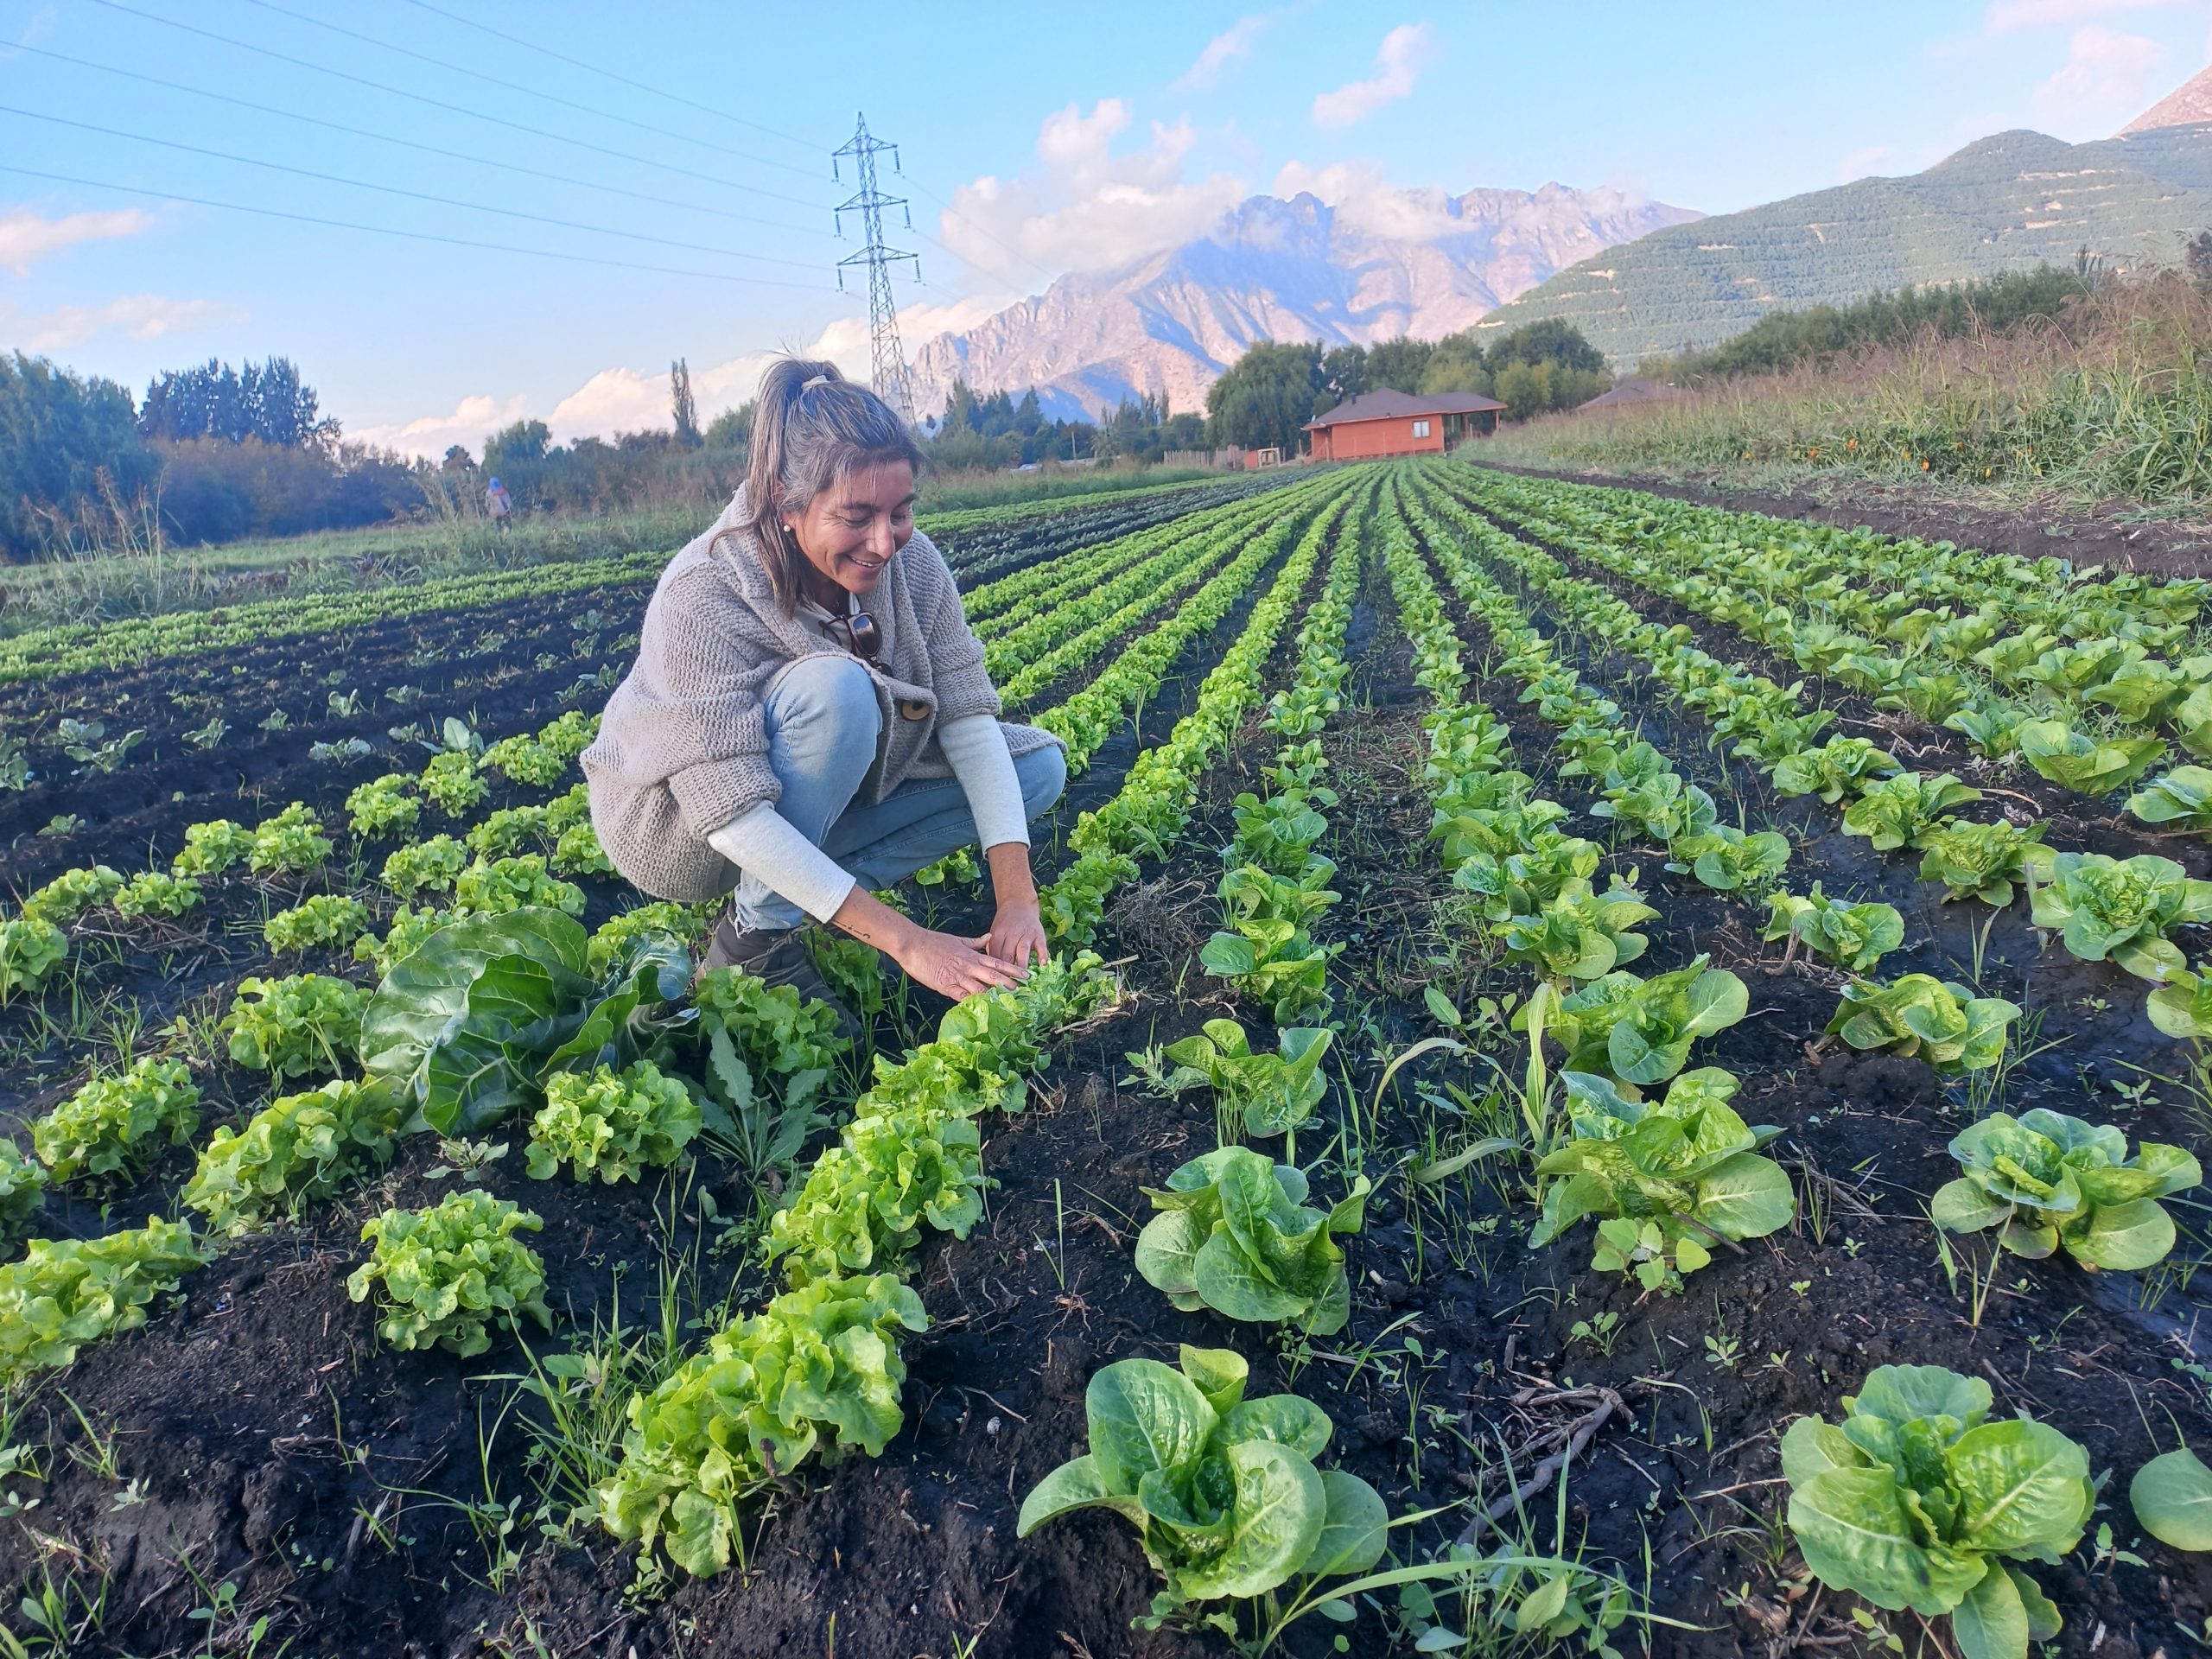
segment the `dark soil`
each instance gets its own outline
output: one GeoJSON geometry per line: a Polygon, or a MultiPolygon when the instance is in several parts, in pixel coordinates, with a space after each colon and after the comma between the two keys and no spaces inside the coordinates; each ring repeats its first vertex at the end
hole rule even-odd
{"type": "Polygon", "coordinates": [[[1923,489],[1840,475],[1783,492],[1736,484],[1723,477],[1673,477],[1496,465],[1499,471],[1643,492],[1726,510],[1848,527],[1864,526],[1885,534],[1939,541],[2031,559],[2047,556],[2069,561],[2078,568],[2105,566],[2171,576],[2212,575],[2212,526],[2168,520],[2134,520],[2139,504],[2115,500],[2088,516],[2062,505],[1978,505],[1935,488],[1923,489]]]}

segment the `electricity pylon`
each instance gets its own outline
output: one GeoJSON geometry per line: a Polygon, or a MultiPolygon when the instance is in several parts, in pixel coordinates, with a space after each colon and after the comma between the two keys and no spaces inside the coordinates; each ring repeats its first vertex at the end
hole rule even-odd
{"type": "Polygon", "coordinates": [[[859,190],[836,210],[838,232],[842,234],[842,213],[849,211],[860,213],[866,242],[861,249],[837,263],[839,287],[842,289],[844,269],[864,264],[868,270],[871,319],[872,376],[875,392],[911,423],[916,419],[910,375],[900,345],[890,282],[890,267],[899,261],[913,261],[916,281],[921,280],[918,255],[885,245],[882,219],[885,208],[899,207],[908,231],[912,228],[906,199],[884,195],[878,188],[875,156],[879,152],[889,151],[895,172],[899,168],[896,145],[871,137],[863,114],[858,117],[855,137],[833,153],[833,177],[842,179],[837,165],[839,159],[852,158],[857,168],[859,190]]]}

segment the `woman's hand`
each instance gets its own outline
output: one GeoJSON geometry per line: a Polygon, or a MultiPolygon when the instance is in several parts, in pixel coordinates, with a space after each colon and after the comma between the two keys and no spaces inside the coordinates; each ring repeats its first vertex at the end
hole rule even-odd
{"type": "Polygon", "coordinates": [[[1039,904],[1033,895],[1026,900],[1010,899],[999,906],[992,926],[982,940],[984,948],[991,957],[1026,969],[1034,962],[1050,962],[1049,944],[1042,922],[1039,904]]]}
{"type": "Polygon", "coordinates": [[[983,950],[989,935],[971,940],[916,926],[899,942],[893,957],[912,978],[955,1001],[976,993],[1020,983],[1027,971],[983,950]]]}

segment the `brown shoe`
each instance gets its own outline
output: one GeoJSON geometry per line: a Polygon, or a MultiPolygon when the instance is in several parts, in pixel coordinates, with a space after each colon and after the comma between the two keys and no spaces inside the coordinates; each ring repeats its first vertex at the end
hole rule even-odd
{"type": "Polygon", "coordinates": [[[820,974],[804,944],[800,928],[739,930],[727,908],[716,924],[700,970],[702,974],[723,967],[734,967],[771,985],[789,985],[798,990],[802,1001],[826,1005],[836,1015],[837,1033],[857,1046],[863,1034],[862,1027],[820,974]]]}

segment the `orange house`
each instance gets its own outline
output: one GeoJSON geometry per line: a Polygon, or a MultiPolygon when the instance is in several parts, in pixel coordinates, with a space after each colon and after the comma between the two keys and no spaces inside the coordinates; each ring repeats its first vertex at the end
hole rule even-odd
{"type": "Polygon", "coordinates": [[[1415,395],[1387,389],[1356,397],[1319,416],[1305,427],[1309,440],[1308,458],[1316,461],[1345,461],[1441,452],[1465,437],[1494,434],[1505,405],[1486,397],[1462,392],[1415,395]]]}

